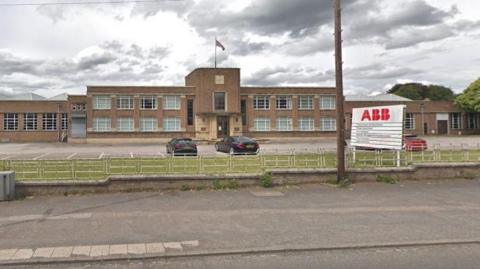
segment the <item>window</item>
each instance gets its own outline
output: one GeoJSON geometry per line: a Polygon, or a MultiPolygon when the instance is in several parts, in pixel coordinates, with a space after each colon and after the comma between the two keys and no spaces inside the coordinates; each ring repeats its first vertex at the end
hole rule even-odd
{"type": "Polygon", "coordinates": [[[4,116],[4,130],[13,131],[19,130],[18,129],[18,114],[16,113],[5,113],[4,116]]]}
{"type": "Polygon", "coordinates": [[[291,109],[292,107],[291,96],[277,96],[276,101],[276,109],[285,110],[291,109]]]}
{"type": "Polygon", "coordinates": [[[53,131],[57,130],[57,114],[55,113],[44,113],[43,116],[43,130],[48,131],[53,131]]]}
{"type": "Polygon", "coordinates": [[[122,132],[133,132],[134,130],[134,122],[133,118],[118,118],[117,121],[117,131],[122,132]]]}
{"type": "Polygon", "coordinates": [[[62,124],[61,126],[62,130],[68,130],[68,114],[66,113],[62,113],[61,124],[62,124]]]}
{"type": "Polygon", "coordinates": [[[141,118],[140,121],[140,131],[143,132],[153,132],[157,131],[158,122],[156,118],[141,118]]]}
{"type": "Polygon", "coordinates": [[[134,109],[133,98],[132,96],[118,96],[116,101],[117,103],[117,109],[128,110],[134,109]]]}
{"type": "Polygon", "coordinates": [[[313,110],[313,96],[299,96],[298,99],[298,109],[301,110],[313,110]]]}
{"type": "Polygon", "coordinates": [[[415,118],[413,113],[406,113],[405,120],[404,125],[405,123],[405,129],[410,130],[414,130],[415,128],[415,118]]]}
{"type": "Polygon", "coordinates": [[[181,126],[180,119],[175,117],[165,117],[163,121],[163,127],[164,131],[168,131],[172,132],[175,131],[179,131],[181,130],[181,126]]]}
{"type": "Polygon", "coordinates": [[[300,118],[299,121],[299,127],[300,131],[314,131],[315,129],[315,122],[313,118],[300,118]]]}
{"type": "Polygon", "coordinates": [[[336,97],[334,96],[320,96],[320,109],[323,110],[332,110],[336,109],[336,97]]]}
{"type": "Polygon", "coordinates": [[[321,126],[321,131],[336,131],[336,119],[331,117],[327,117],[329,118],[323,118],[321,119],[321,123],[320,128],[321,126]]]}
{"type": "Polygon", "coordinates": [[[142,96],[140,99],[140,108],[143,110],[153,110],[157,109],[157,97],[155,96],[142,96]]]}
{"type": "Polygon", "coordinates": [[[479,127],[479,114],[473,113],[468,113],[467,116],[467,128],[470,129],[478,129],[479,127]]]}
{"type": "Polygon", "coordinates": [[[187,102],[187,123],[190,127],[191,126],[194,124],[194,100],[190,99],[187,102]]]}
{"type": "Polygon", "coordinates": [[[111,131],[111,119],[109,118],[93,118],[93,131],[98,132],[107,132],[111,131]]]}
{"type": "Polygon", "coordinates": [[[254,127],[255,131],[270,131],[270,126],[271,124],[270,119],[266,118],[255,118],[254,121],[254,127]]]}
{"type": "Polygon", "coordinates": [[[461,113],[451,113],[451,129],[461,129],[461,113]]]}
{"type": "Polygon", "coordinates": [[[35,113],[25,113],[24,116],[24,130],[27,131],[33,131],[37,130],[37,125],[38,127],[37,120],[37,114],[35,113]]]}
{"type": "Polygon", "coordinates": [[[104,95],[99,95],[97,96],[93,96],[93,109],[100,110],[110,109],[111,107],[111,100],[110,96],[104,95]]]}
{"type": "Polygon", "coordinates": [[[293,127],[292,126],[292,119],[287,117],[279,117],[281,118],[277,118],[277,126],[276,126],[278,131],[292,131],[293,127]]]}
{"type": "Polygon", "coordinates": [[[82,103],[74,103],[76,104],[72,104],[72,110],[75,111],[85,111],[86,109],[86,104],[82,103]]]}
{"type": "Polygon", "coordinates": [[[164,109],[167,110],[180,110],[180,96],[165,96],[164,99],[164,109]]]}
{"type": "Polygon", "coordinates": [[[245,127],[247,124],[247,105],[246,100],[241,100],[241,113],[242,119],[242,123],[245,127]]]}
{"type": "Polygon", "coordinates": [[[215,111],[225,111],[225,93],[223,92],[215,92],[214,95],[214,107],[215,111]]]}
{"type": "Polygon", "coordinates": [[[270,109],[269,96],[254,96],[253,101],[253,105],[255,110],[266,110],[270,109]]]}

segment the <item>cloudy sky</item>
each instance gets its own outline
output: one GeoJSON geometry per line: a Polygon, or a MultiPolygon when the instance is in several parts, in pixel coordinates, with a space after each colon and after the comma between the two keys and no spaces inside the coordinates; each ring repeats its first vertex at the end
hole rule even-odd
{"type": "MultiPolygon", "coordinates": [[[[242,72],[242,85],[277,86],[293,85],[334,86],[333,23],[333,0],[195,0],[159,1],[155,3],[137,3],[78,5],[1,6],[10,3],[87,2],[93,0],[0,0],[0,93],[35,92],[49,97],[62,92],[84,93],[87,85],[184,85],[184,75],[195,68],[213,66],[214,44],[215,35],[225,45],[226,51],[218,53],[219,67],[240,67],[242,72]]],[[[345,86],[347,94],[365,94],[384,91],[397,82],[416,81],[446,85],[459,92],[480,76],[480,21],[479,16],[480,2],[471,0],[344,0],[344,40],[345,86]]],[[[113,0],[94,0],[98,2],[113,0]]]]}

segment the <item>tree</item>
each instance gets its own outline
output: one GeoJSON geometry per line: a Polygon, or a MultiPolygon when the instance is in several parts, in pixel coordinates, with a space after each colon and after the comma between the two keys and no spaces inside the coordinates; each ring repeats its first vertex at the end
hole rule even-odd
{"type": "Polygon", "coordinates": [[[454,92],[449,88],[439,85],[424,85],[420,83],[409,83],[405,84],[398,84],[393,87],[387,92],[389,93],[404,97],[413,100],[424,100],[426,99],[438,101],[439,100],[454,100],[455,96],[454,92]]]}
{"type": "Polygon", "coordinates": [[[465,110],[471,112],[480,112],[480,78],[470,84],[468,88],[464,91],[464,93],[458,96],[455,101],[456,104],[465,110]]]}

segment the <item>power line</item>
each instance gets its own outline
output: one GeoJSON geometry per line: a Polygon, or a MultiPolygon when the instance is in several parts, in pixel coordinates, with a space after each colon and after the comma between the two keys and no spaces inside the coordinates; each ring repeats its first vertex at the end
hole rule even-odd
{"type": "Polygon", "coordinates": [[[150,3],[159,2],[157,3],[164,2],[182,2],[185,0],[123,0],[125,1],[119,0],[112,0],[110,1],[90,1],[80,2],[76,1],[62,2],[51,2],[29,3],[0,3],[0,7],[3,6],[44,6],[67,5],[88,5],[109,4],[115,4],[138,3],[150,3]]]}

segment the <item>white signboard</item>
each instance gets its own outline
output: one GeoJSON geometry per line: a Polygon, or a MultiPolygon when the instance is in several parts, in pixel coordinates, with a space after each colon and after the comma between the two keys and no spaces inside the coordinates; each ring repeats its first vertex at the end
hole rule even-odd
{"type": "Polygon", "coordinates": [[[371,107],[363,108],[357,108],[353,109],[352,121],[351,144],[352,146],[373,148],[378,149],[383,149],[402,150],[403,122],[405,105],[396,105],[394,106],[371,107]]]}

